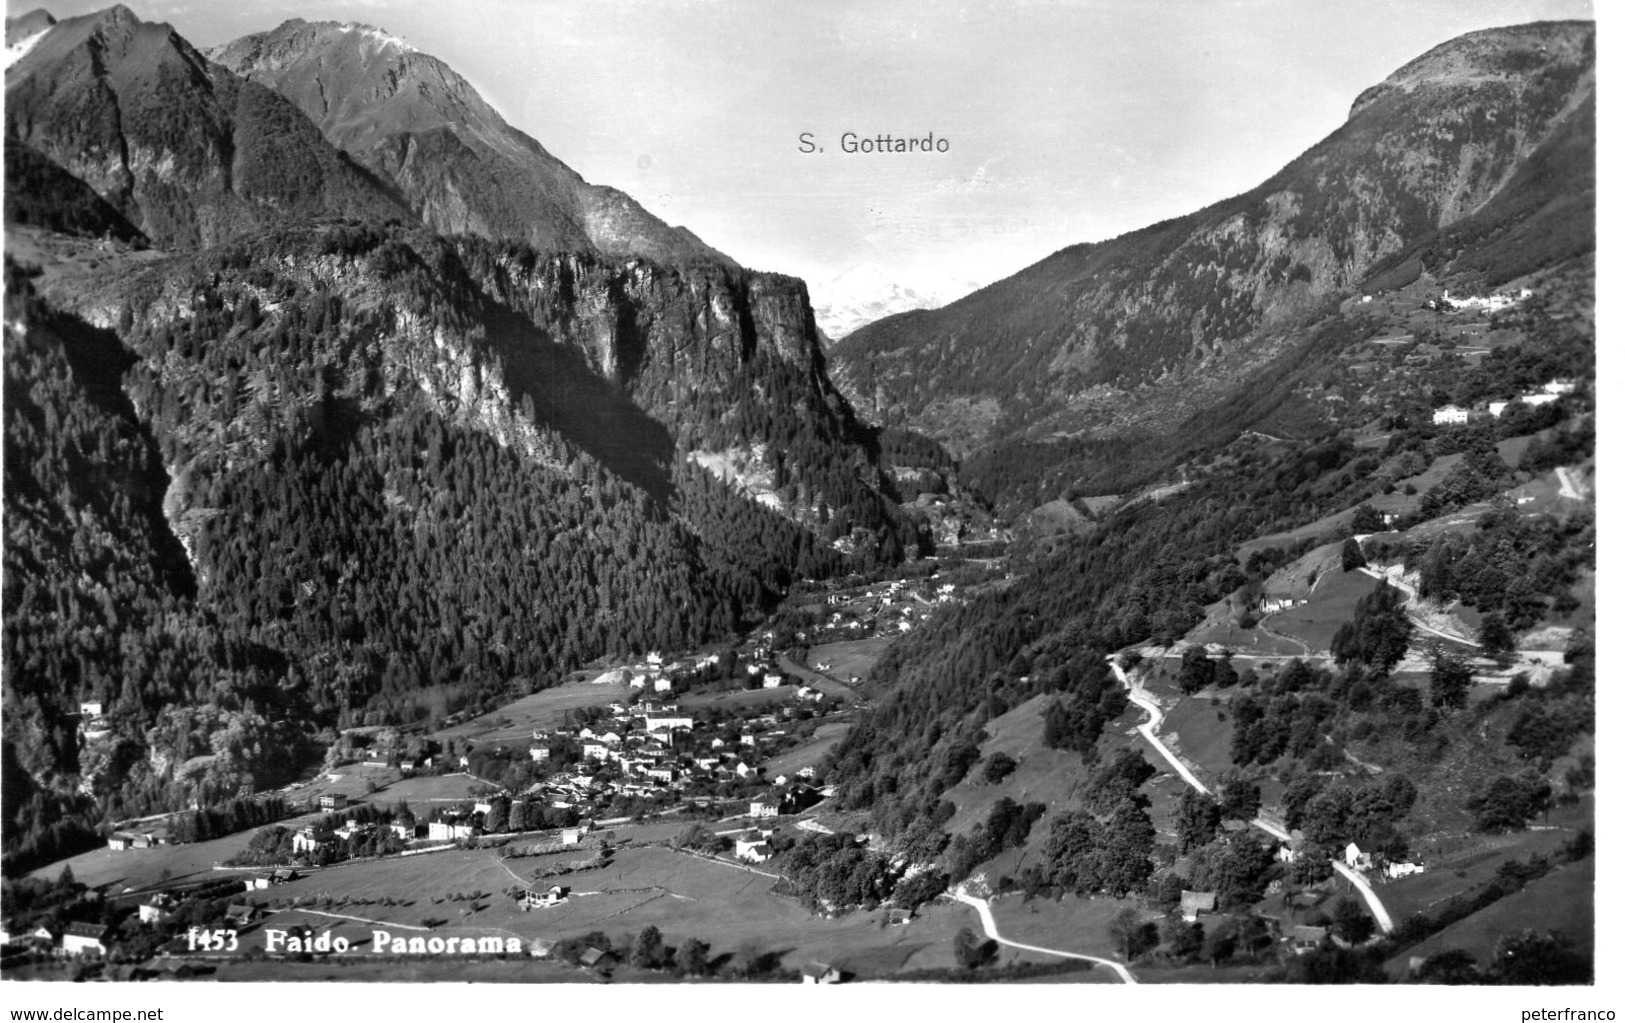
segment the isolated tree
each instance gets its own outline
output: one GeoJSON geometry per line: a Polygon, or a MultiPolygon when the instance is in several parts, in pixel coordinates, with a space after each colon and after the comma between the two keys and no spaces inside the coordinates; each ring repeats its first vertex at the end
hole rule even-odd
{"type": "Polygon", "coordinates": [[[1208,843],[1217,832],[1223,816],[1220,804],[1209,795],[1192,788],[1186,788],[1175,811],[1175,825],[1179,852],[1183,854],[1208,843]]]}
{"type": "Polygon", "coordinates": [[[710,973],[710,947],[708,943],[692,937],[685,940],[679,948],[676,957],[676,967],[683,974],[689,976],[704,976],[710,973]]]}
{"type": "Polygon", "coordinates": [[[1199,646],[1192,646],[1184,652],[1178,677],[1180,690],[1188,695],[1193,694],[1214,683],[1216,671],[1215,664],[1209,657],[1205,649],[1199,646]]]}
{"type": "Polygon", "coordinates": [[[1224,782],[1222,792],[1222,815],[1228,819],[1249,820],[1256,815],[1261,805],[1261,790],[1258,784],[1242,777],[1232,776],[1224,782]]]}
{"type": "Polygon", "coordinates": [[[1515,637],[1504,616],[1498,611],[1492,611],[1483,616],[1478,635],[1480,643],[1486,653],[1492,656],[1508,653],[1515,648],[1515,637]]]}
{"type": "Polygon", "coordinates": [[[984,764],[982,772],[982,777],[985,782],[991,785],[999,784],[1018,768],[1018,761],[1002,751],[993,753],[984,764]]]}
{"type": "Polygon", "coordinates": [[[1126,961],[1131,961],[1157,945],[1159,938],[1157,925],[1151,921],[1141,922],[1139,912],[1132,908],[1125,908],[1114,917],[1109,928],[1114,946],[1126,961]]]}
{"type": "Polygon", "coordinates": [[[1360,545],[1358,541],[1351,537],[1344,542],[1341,551],[1341,563],[1342,571],[1346,573],[1365,566],[1367,562],[1360,545]]]}
{"type": "Polygon", "coordinates": [[[666,965],[671,950],[664,944],[662,932],[653,924],[646,926],[638,935],[631,950],[631,964],[642,969],[661,969],[666,965]]]}
{"type": "Polygon", "coordinates": [[[1499,775],[1482,791],[1467,801],[1466,808],[1475,814],[1475,823],[1479,830],[1490,832],[1523,830],[1531,818],[1549,807],[1550,785],[1532,771],[1516,776],[1499,775]]]}
{"type": "Polygon", "coordinates": [[[980,940],[970,928],[960,928],[954,939],[954,949],[956,961],[961,969],[973,970],[991,962],[997,957],[999,946],[995,940],[980,940]]]}

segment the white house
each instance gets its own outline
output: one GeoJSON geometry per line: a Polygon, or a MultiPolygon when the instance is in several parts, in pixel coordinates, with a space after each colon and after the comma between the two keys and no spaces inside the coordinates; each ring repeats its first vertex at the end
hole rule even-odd
{"type": "Polygon", "coordinates": [[[651,733],[657,729],[663,727],[675,730],[680,729],[692,730],[694,726],[693,716],[659,716],[650,714],[645,716],[645,729],[651,733]]]}
{"type": "Polygon", "coordinates": [[[295,853],[306,852],[315,852],[335,844],[335,840],[332,832],[318,831],[311,827],[304,827],[294,834],[292,845],[295,853]]]}
{"type": "Polygon", "coordinates": [[[655,676],[653,686],[655,692],[670,692],[673,686],[672,679],[664,675],[655,676]]]}
{"type": "Polygon", "coordinates": [[[165,922],[172,916],[176,903],[172,897],[164,893],[158,893],[139,906],[138,915],[140,922],[144,924],[159,924],[165,922]]]}
{"type": "Polygon", "coordinates": [[[1534,393],[1521,396],[1521,401],[1530,406],[1538,406],[1547,404],[1557,401],[1561,395],[1558,393],[1534,393]]]}
{"type": "Polygon", "coordinates": [[[1467,423],[1469,416],[1468,411],[1451,404],[1447,405],[1433,411],[1433,424],[1447,424],[1454,425],[1467,423]]]}
{"type": "Polygon", "coordinates": [[[462,820],[438,820],[430,822],[428,829],[428,836],[431,840],[444,841],[460,841],[473,837],[475,829],[472,823],[462,820]]]}
{"type": "Polygon", "coordinates": [[[1558,395],[1572,393],[1576,387],[1575,381],[1563,379],[1554,379],[1543,385],[1543,391],[1547,394],[1558,395]]]}
{"type": "Polygon", "coordinates": [[[759,863],[769,858],[771,854],[768,848],[768,838],[761,833],[753,830],[737,838],[735,844],[735,857],[750,862],[759,863]]]}
{"type": "Polygon", "coordinates": [[[769,799],[753,800],[749,806],[749,816],[753,818],[773,818],[780,815],[780,801],[776,799],[769,799]]]}
{"type": "Polygon", "coordinates": [[[568,887],[556,884],[544,887],[539,885],[527,890],[525,894],[524,902],[527,908],[543,908],[557,905],[568,900],[568,887]]]}
{"type": "Polygon", "coordinates": [[[1345,849],[1343,858],[1346,865],[1357,870],[1368,870],[1373,865],[1370,853],[1361,850],[1355,842],[1349,842],[1345,849]]]}
{"type": "Polygon", "coordinates": [[[765,676],[763,680],[763,688],[768,689],[779,688],[783,683],[783,676],[779,674],[774,674],[770,673],[765,676]]]}
{"type": "Polygon", "coordinates": [[[62,937],[62,951],[68,955],[98,955],[105,956],[109,951],[106,941],[111,931],[109,925],[80,922],[74,922],[67,925],[62,937]]]}
{"type": "Polygon", "coordinates": [[[531,746],[529,750],[529,755],[533,762],[542,762],[550,759],[550,749],[545,746],[531,746]]]}
{"type": "Polygon", "coordinates": [[[88,717],[99,717],[103,715],[104,711],[104,704],[100,701],[82,701],[79,706],[79,712],[81,716],[88,717]]]}
{"type": "Polygon", "coordinates": [[[1425,872],[1425,866],[1417,863],[1403,862],[1390,862],[1385,865],[1383,872],[1388,879],[1394,880],[1425,872]]]}

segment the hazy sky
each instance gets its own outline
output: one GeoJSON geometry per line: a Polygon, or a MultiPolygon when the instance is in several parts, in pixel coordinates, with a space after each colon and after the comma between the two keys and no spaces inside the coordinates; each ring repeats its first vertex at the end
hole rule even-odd
{"type": "MultiPolygon", "coordinates": [[[[1422,52],[1468,30],[1543,19],[1592,17],[1585,0],[1352,0],[1174,0],[779,2],[480,0],[256,0],[250,3],[126,0],[144,18],[169,21],[198,46],[211,45],[297,17],[367,21],[441,58],[478,85],[499,111],[591,181],[620,187],[668,222],[684,225],[747,265],[823,280],[861,263],[906,284],[999,279],[1067,244],[1111,237],[1249,189],[1339,125],[1358,94],[1422,52]],[[947,138],[948,153],[863,156],[839,153],[838,138],[846,132],[947,138]],[[799,152],[802,132],[814,133],[824,154],[799,152]]],[[[104,0],[46,3],[59,17],[107,6],[104,0]]],[[[13,15],[39,4],[13,1],[13,15]]]]}

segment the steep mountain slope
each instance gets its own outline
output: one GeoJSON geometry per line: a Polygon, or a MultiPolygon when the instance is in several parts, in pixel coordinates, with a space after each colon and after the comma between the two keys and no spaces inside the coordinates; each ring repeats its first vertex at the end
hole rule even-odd
{"type": "Polygon", "coordinates": [[[141,234],[114,208],[85,184],[23,142],[12,140],[5,145],[5,220],[7,224],[29,224],[64,233],[95,236],[104,235],[127,242],[142,238],[141,234]]]}
{"type": "MultiPolygon", "coordinates": [[[[31,242],[8,247],[5,645],[6,862],[37,862],[92,840],[101,821],[277,785],[348,724],[427,721],[544,685],[599,656],[692,648],[759,622],[796,579],[878,567],[930,547],[930,527],[900,507],[901,462],[934,468],[941,451],[864,426],[829,381],[804,285],[701,257],[618,194],[585,189],[568,211],[583,243],[543,252],[520,240],[438,235],[278,94],[206,61],[181,37],[117,9],[51,27],[8,74],[7,213],[31,242]],[[81,699],[111,708],[94,730],[76,727],[81,699]],[[626,257],[645,241],[675,262],[626,257]],[[36,784],[13,783],[17,763],[36,784]]],[[[512,178],[515,165],[460,142],[459,173],[512,178]]],[[[422,128],[406,100],[350,112],[422,128]]],[[[497,121],[492,138],[527,160],[546,155],[497,121]]],[[[458,135],[404,132],[409,148],[458,135]]]]}
{"type": "Polygon", "coordinates": [[[278,91],[304,111],[334,145],[397,185],[423,220],[438,231],[523,240],[542,251],[592,249],[610,255],[639,255],[667,263],[695,260],[732,262],[684,229],[669,227],[616,189],[590,185],[533,139],[506,123],[470,83],[439,60],[369,26],[328,22],[311,23],[295,19],[271,31],[247,36],[212,50],[209,56],[234,72],[278,91]]]}
{"type": "Polygon", "coordinates": [[[370,217],[410,217],[412,213],[373,178],[333,150],[300,112],[272,91],[212,65],[168,25],[142,22],[124,6],[54,24],[6,73],[6,138],[23,141],[88,184],[162,248],[207,245],[302,215],[334,214],[370,217]]]}
{"type": "Polygon", "coordinates": [[[461,237],[452,243],[419,227],[332,222],[300,225],[196,253],[136,261],[114,253],[79,276],[57,274],[8,319],[6,742],[43,785],[9,808],[8,854],[28,859],[63,847],[40,814],[70,815],[80,839],[101,816],[218,799],[284,779],[256,750],[296,748],[327,726],[427,720],[543,685],[603,654],[691,648],[760,620],[794,579],[872,566],[929,540],[888,498],[879,438],[859,425],[825,379],[801,282],[712,265],[680,271],[461,237]],[[73,729],[79,699],[112,705],[108,736],[91,740],[73,729]],[[79,480],[92,481],[108,522],[82,516],[79,480]],[[78,415],[86,373],[110,414],[78,415]],[[66,349],[69,369],[22,354],[66,349]],[[205,645],[168,653],[177,631],[205,645]]]}
{"type": "MultiPolygon", "coordinates": [[[[1358,98],[1345,125],[1257,188],[1198,212],[1111,240],[1068,249],[941,310],[899,316],[859,330],[833,352],[833,376],[859,407],[888,421],[906,423],[966,450],[1002,437],[1163,431],[1250,378],[1292,344],[1294,332],[1324,313],[1327,301],[1359,285],[1369,271],[1424,239],[1454,238],[1497,203],[1494,230],[1509,237],[1558,229],[1583,249],[1588,234],[1567,232],[1591,208],[1587,143],[1594,133],[1594,28],[1587,22],[1537,24],[1470,34],[1435,49],[1358,98]]],[[[1480,282],[1501,283],[1486,267],[1463,264],[1480,282]]]]}

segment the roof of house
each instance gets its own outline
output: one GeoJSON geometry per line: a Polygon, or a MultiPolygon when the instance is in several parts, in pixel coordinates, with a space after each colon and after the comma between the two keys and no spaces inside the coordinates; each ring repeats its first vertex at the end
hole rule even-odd
{"type": "Polygon", "coordinates": [[[1181,891],[1181,903],[1182,909],[1211,911],[1215,909],[1217,897],[1215,892],[1198,892],[1186,890],[1181,891]]]}
{"type": "Polygon", "coordinates": [[[105,938],[112,928],[108,925],[99,923],[76,921],[67,924],[63,932],[64,936],[91,938],[98,940],[105,938]]]}
{"type": "Polygon", "coordinates": [[[602,950],[590,947],[580,954],[579,959],[580,964],[584,966],[591,966],[596,964],[606,953],[602,950]]]}

